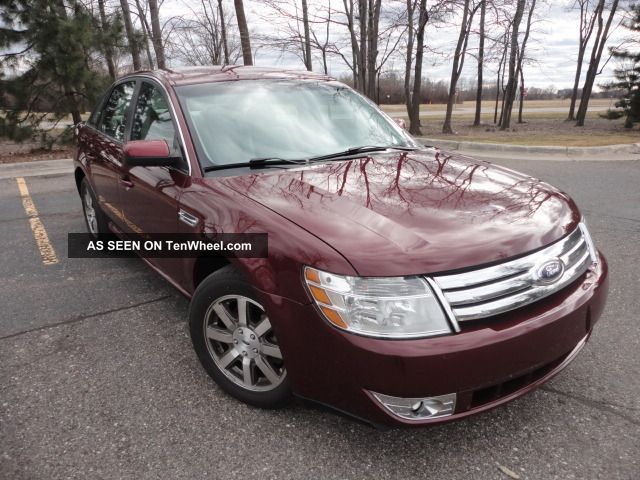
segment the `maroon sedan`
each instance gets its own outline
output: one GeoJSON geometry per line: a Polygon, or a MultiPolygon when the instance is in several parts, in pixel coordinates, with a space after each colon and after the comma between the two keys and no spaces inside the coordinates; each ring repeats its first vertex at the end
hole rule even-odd
{"type": "Polygon", "coordinates": [[[607,267],[604,257],[596,250],[576,205],[566,194],[541,181],[492,164],[422,146],[368,100],[341,83],[317,74],[247,67],[213,68],[135,73],[116,81],[86,123],[79,126],[75,174],[89,232],[95,236],[110,232],[120,235],[164,233],[207,235],[225,233],[268,233],[268,257],[260,258],[213,257],[144,259],[155,270],[191,300],[189,323],[194,347],[206,371],[225,391],[244,402],[263,407],[281,407],[294,394],[382,425],[419,425],[457,419],[492,408],[527,393],[562,370],[582,349],[603,309],[607,292],[607,267]]]}

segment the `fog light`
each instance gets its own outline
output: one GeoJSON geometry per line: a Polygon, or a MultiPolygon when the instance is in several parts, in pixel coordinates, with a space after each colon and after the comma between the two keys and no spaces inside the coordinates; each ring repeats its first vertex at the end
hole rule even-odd
{"type": "Polygon", "coordinates": [[[371,392],[374,398],[380,402],[383,406],[393,414],[404,419],[411,420],[420,420],[436,418],[452,415],[455,411],[456,397],[455,393],[438,396],[421,398],[409,398],[395,397],[374,392],[371,392]]]}

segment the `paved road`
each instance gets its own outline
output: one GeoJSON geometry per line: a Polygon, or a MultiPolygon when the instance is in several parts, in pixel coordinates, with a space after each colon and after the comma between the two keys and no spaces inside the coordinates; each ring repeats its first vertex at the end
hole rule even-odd
{"type": "Polygon", "coordinates": [[[637,311],[640,294],[640,162],[500,162],[555,183],[573,195],[583,209],[597,242],[609,257],[612,278],[609,304],[591,341],[572,365],[541,390],[497,410],[461,422],[420,430],[380,432],[341,416],[301,403],[277,412],[256,410],[227,397],[202,371],[190,344],[185,323],[188,302],[137,259],[66,259],[66,233],[84,230],[80,207],[71,175],[25,177],[26,185],[60,263],[44,266],[14,179],[0,179],[0,258],[0,479],[202,479],[206,478],[377,479],[509,479],[513,473],[523,479],[639,479],[640,475],[640,325],[637,311]]]}

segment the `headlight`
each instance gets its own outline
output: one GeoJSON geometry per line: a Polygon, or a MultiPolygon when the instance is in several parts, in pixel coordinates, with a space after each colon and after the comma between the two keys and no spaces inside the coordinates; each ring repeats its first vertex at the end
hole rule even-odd
{"type": "Polygon", "coordinates": [[[376,278],[350,277],[327,273],[305,266],[304,276],[311,295],[327,320],[335,326],[348,331],[368,336],[391,338],[402,338],[425,337],[453,333],[437,300],[426,281],[418,277],[382,277],[376,278]]]}

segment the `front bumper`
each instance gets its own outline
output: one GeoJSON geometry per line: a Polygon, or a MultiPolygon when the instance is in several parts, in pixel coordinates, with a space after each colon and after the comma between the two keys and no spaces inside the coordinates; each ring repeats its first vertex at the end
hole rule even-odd
{"type": "Polygon", "coordinates": [[[281,347],[293,389],[298,395],[317,401],[373,423],[391,426],[413,426],[454,420],[495,407],[527,393],[562,370],[577,354],[590,334],[604,307],[608,288],[607,263],[600,253],[598,263],[578,280],[558,293],[531,305],[488,319],[464,323],[461,333],[440,337],[412,340],[384,340],[353,335],[330,326],[319,314],[314,305],[301,305],[276,296],[265,295],[264,299],[281,347]],[[393,415],[370,392],[397,397],[428,397],[457,393],[457,398],[454,414],[444,417],[422,420],[409,420],[393,415]]]}

